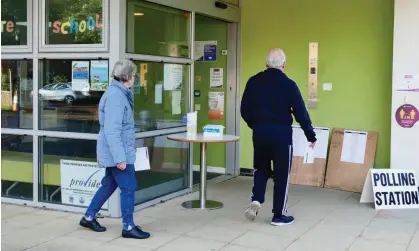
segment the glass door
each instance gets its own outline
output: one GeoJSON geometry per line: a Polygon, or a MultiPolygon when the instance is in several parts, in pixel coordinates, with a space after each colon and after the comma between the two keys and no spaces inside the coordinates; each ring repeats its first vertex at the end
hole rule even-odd
{"type": "MultiPolygon", "coordinates": [[[[228,107],[228,104],[236,104],[230,99],[235,99],[235,89],[228,87],[228,74],[235,74],[236,70],[229,67],[228,53],[229,45],[229,30],[231,26],[228,22],[223,21],[197,14],[195,20],[195,54],[194,89],[194,107],[198,114],[198,132],[202,132],[202,127],[208,124],[223,125],[225,128],[224,132],[231,132],[230,123],[226,123],[230,118],[235,117],[234,108],[228,107]],[[231,115],[229,111],[233,111],[231,115]]],[[[226,163],[236,163],[233,161],[229,161],[228,158],[235,158],[234,154],[228,154],[226,144],[209,144],[207,154],[208,180],[222,175],[226,173],[226,163]]],[[[193,178],[193,184],[199,184],[200,149],[198,145],[193,148],[194,154],[193,163],[194,167],[193,178]]]]}
{"type": "Polygon", "coordinates": [[[138,72],[137,80],[133,87],[134,97],[134,115],[136,122],[136,148],[141,150],[142,158],[138,158],[146,161],[141,163],[145,170],[136,172],[137,180],[137,190],[135,196],[135,204],[141,207],[143,203],[159,199],[160,197],[185,190],[189,187],[189,146],[185,143],[176,142],[166,139],[171,134],[185,132],[183,119],[189,108],[190,58],[189,60],[191,12],[189,12],[141,0],[127,0],[127,18],[126,51],[137,66],[138,72]],[[146,59],[149,55],[153,59],[146,59]]]}

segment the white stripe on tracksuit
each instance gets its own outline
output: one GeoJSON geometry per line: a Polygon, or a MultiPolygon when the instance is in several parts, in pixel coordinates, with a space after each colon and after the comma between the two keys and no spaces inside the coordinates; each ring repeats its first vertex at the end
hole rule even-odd
{"type": "MultiPolygon", "coordinates": [[[[288,200],[288,191],[290,174],[292,157],[292,145],[289,145],[288,148],[289,153],[288,154],[289,159],[288,164],[288,174],[285,193],[284,200],[284,202],[282,211],[282,215],[286,215],[287,214],[288,200]]],[[[254,196],[253,192],[251,192],[250,197],[250,202],[252,202],[252,197],[254,196]]],[[[254,176],[257,171],[257,169],[254,169],[254,172],[253,174],[254,176]]],[[[253,188],[252,189],[253,191],[253,188]]]]}
{"type": "MultiPolygon", "coordinates": [[[[254,185],[253,183],[252,191],[250,195],[250,204],[252,201],[252,197],[255,195],[253,193],[254,185]]],[[[253,176],[254,176],[257,170],[255,168],[253,171],[253,176]]]]}
{"type": "Polygon", "coordinates": [[[286,186],[285,194],[284,199],[284,203],[282,211],[282,215],[286,215],[287,214],[288,200],[288,192],[289,182],[291,166],[292,154],[292,145],[289,145],[288,148],[289,152],[288,154],[289,158],[288,165],[288,176],[286,186]]]}

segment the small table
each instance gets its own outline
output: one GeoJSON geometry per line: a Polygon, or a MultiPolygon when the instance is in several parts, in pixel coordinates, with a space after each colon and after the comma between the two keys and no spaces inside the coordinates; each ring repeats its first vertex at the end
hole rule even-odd
{"type": "Polygon", "coordinates": [[[194,200],[183,202],[182,205],[184,208],[191,209],[218,209],[223,207],[223,203],[216,201],[206,199],[207,183],[207,143],[224,143],[235,142],[239,141],[240,137],[232,135],[225,135],[218,137],[210,136],[212,137],[205,136],[202,134],[190,135],[184,134],[179,134],[168,136],[169,140],[192,143],[200,143],[201,152],[200,153],[201,162],[200,165],[200,183],[199,200],[194,200]]]}

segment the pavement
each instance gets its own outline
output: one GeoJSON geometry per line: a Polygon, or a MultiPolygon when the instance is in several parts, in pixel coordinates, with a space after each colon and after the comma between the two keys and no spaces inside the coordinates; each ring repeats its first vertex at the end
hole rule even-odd
{"type": "Polygon", "coordinates": [[[186,195],[135,213],[135,222],[145,230],[153,233],[149,240],[130,240],[121,238],[121,219],[98,219],[108,230],[103,233],[95,233],[81,228],[77,225],[81,215],[72,213],[55,211],[5,204],[1,205],[1,250],[6,251],[24,250],[39,251],[76,251],[109,251],[113,250],[130,251],[148,251],[152,250],[165,251],[296,251],[419,251],[419,210],[376,211],[372,206],[359,203],[359,194],[334,190],[292,185],[289,190],[289,213],[297,218],[292,226],[276,227],[270,225],[272,201],[272,183],[269,184],[266,202],[262,207],[257,219],[253,222],[247,221],[244,216],[244,210],[249,201],[252,179],[248,177],[240,177],[218,184],[209,184],[208,198],[222,201],[224,205],[223,209],[208,211],[182,209],[180,205],[184,200],[198,197],[197,193],[186,195]]]}

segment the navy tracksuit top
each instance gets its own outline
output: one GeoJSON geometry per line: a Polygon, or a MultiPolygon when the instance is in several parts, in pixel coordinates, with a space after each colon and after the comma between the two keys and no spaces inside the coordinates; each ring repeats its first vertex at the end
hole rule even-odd
{"type": "Polygon", "coordinates": [[[247,124],[253,131],[253,140],[272,141],[292,145],[292,124],[293,122],[292,113],[303,130],[308,141],[315,142],[316,138],[309,115],[297,84],[286,76],[280,69],[269,68],[251,77],[248,81],[244,91],[241,103],[241,116],[247,124]]]}

